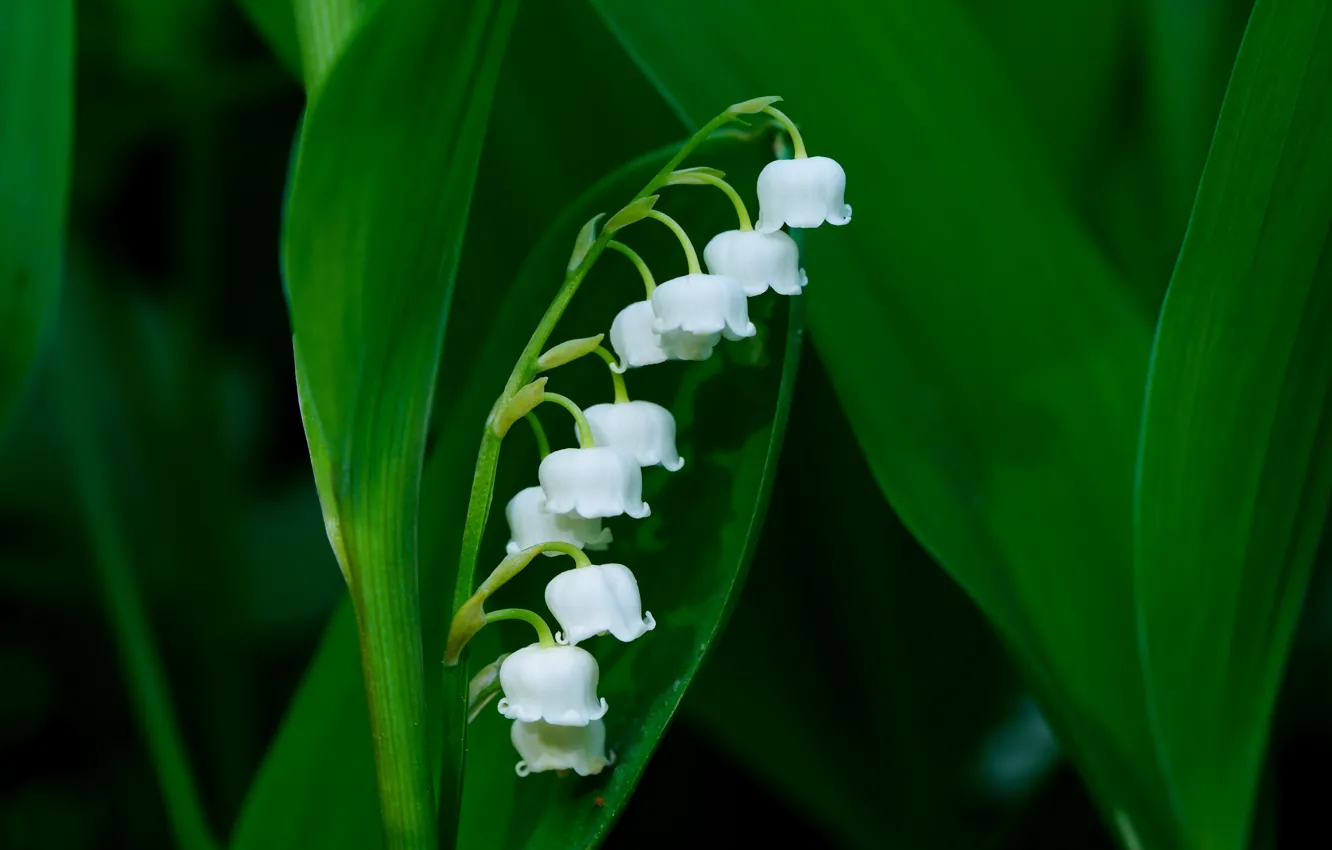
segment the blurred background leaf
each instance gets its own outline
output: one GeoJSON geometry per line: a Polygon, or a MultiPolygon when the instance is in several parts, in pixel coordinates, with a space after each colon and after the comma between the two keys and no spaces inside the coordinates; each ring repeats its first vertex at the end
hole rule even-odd
{"type": "Polygon", "coordinates": [[[1332,26],[1326,2],[1276,3],[1259,0],[1242,44],[1183,247],[1158,326],[1142,433],[1137,491],[1136,585],[1148,687],[1156,718],[1160,761],[1172,785],[1172,801],[1192,847],[1247,847],[1267,742],[1268,725],[1332,492],[1332,453],[1328,443],[1332,324],[1332,168],[1324,154],[1332,142],[1332,26]]]}
{"type": "Polygon", "coordinates": [[[0,8],[0,439],[4,436],[11,408],[25,384],[29,370],[54,320],[61,284],[73,121],[73,0],[13,0],[0,8]]]}

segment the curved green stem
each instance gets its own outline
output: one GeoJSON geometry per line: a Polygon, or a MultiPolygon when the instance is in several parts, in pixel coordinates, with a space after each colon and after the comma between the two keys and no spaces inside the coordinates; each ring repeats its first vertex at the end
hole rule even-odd
{"type": "MultiPolygon", "coordinates": [[[[452,596],[446,608],[446,624],[471,595],[476,566],[492,502],[495,479],[502,441],[492,428],[484,428],[481,437],[467,509],[452,596]]],[[[538,358],[574,295],[611,240],[611,233],[601,232],[575,268],[567,272],[561,286],[519,356],[494,407],[498,409],[536,376],[538,358]]],[[[457,806],[461,785],[468,679],[463,668],[442,677],[442,701],[445,708],[446,727],[443,740],[450,742],[442,748],[439,782],[441,835],[453,835],[457,824],[445,816],[457,806]]],[[[616,184],[624,175],[648,162],[666,160],[652,178],[634,195],[630,202],[656,193],[690,154],[738,115],[729,108],[712,119],[685,142],[645,154],[598,182],[580,197],[578,204],[594,198],[616,184]]],[[[736,138],[751,138],[753,134],[738,132],[736,138]]]]}
{"type": "Polygon", "coordinates": [[[544,429],[538,417],[536,416],[534,411],[530,411],[525,416],[533,432],[537,444],[540,457],[543,461],[550,453],[550,446],[548,438],[544,429]]]}
{"type": "Polygon", "coordinates": [[[546,542],[541,544],[543,550],[557,552],[570,556],[575,562],[575,566],[579,568],[590,566],[591,564],[590,560],[582,549],[569,543],[561,541],[546,542]]]}
{"type": "Polygon", "coordinates": [[[768,106],[761,110],[776,118],[784,127],[792,140],[794,152],[793,159],[806,159],[807,155],[803,139],[798,129],[789,117],[775,107],[768,106]]]}
{"type": "Polygon", "coordinates": [[[555,393],[545,392],[543,401],[553,402],[565,408],[574,418],[578,427],[580,448],[594,448],[596,444],[589,424],[581,408],[568,397],[555,393]]]}
{"type": "MultiPolygon", "coordinates": [[[[622,375],[613,368],[609,368],[614,388],[614,403],[625,403],[629,401],[626,384],[622,375]]],[[[616,357],[603,346],[599,346],[593,351],[605,361],[608,367],[613,367],[617,365],[616,357]]]]}
{"type": "Polygon", "coordinates": [[[701,274],[701,269],[697,254],[692,243],[684,229],[671,216],[654,209],[648,212],[646,216],[665,224],[676,236],[685,252],[688,265],[688,274],[701,274]]]}
{"type": "Polygon", "coordinates": [[[547,648],[558,646],[552,633],[545,621],[533,611],[517,608],[508,608],[487,613],[485,617],[485,624],[507,620],[521,620],[527,622],[536,630],[540,646],[547,648]]]}
{"type": "Polygon", "coordinates": [[[691,180],[718,188],[731,200],[736,211],[740,230],[746,232],[753,231],[752,223],[745,204],[743,200],[732,186],[722,178],[711,174],[702,173],[690,174],[691,180]]]}
{"type": "Polygon", "coordinates": [[[644,260],[632,249],[618,241],[612,241],[606,246],[624,255],[633,263],[638,270],[643,280],[646,298],[650,299],[656,285],[653,275],[644,260]]]}

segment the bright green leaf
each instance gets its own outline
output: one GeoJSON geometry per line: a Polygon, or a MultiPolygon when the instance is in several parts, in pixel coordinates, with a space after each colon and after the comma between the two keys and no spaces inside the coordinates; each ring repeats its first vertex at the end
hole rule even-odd
{"type": "Polygon", "coordinates": [[[797,2],[714,4],[702,0],[666,8],[620,0],[596,0],[615,29],[683,113],[697,122],[715,97],[738,98],[757,88],[782,92],[785,110],[802,124],[811,153],[832,156],[846,167],[853,223],[808,233],[809,306],[812,334],[880,484],[908,527],[970,593],[1015,648],[1063,742],[1087,777],[1107,815],[1121,811],[1149,848],[1173,840],[1162,779],[1157,771],[1138,660],[1131,586],[1131,529],[1134,450],[1150,332],[1139,308],[1066,206],[1022,121],[1010,83],[954,2],[827,6],[814,18],[797,2]],[[773,51],[801,61],[773,64],[773,51]]]}
{"type": "Polygon", "coordinates": [[[30,367],[53,322],[63,268],[64,234],[72,137],[73,61],[73,0],[8,0],[0,5],[0,433],[8,418],[9,410],[25,384],[30,367]]]}
{"type": "Polygon", "coordinates": [[[1190,847],[1240,849],[1247,845],[1265,751],[1268,725],[1332,492],[1329,389],[1332,384],[1332,241],[1332,17],[1323,1],[1285,2],[1259,1],[1239,52],[1186,237],[1165,303],[1155,344],[1138,461],[1136,581],[1149,693],[1155,710],[1160,755],[1190,847]]]}
{"type": "Polygon", "coordinates": [[[517,0],[455,4],[401,0],[369,13],[325,77],[321,77],[304,121],[292,176],[283,235],[283,261],[289,296],[303,414],[316,470],[327,524],[350,583],[363,649],[383,816],[389,846],[433,846],[435,823],[425,720],[424,666],[420,633],[417,521],[421,468],[447,313],[491,98],[517,0]]]}

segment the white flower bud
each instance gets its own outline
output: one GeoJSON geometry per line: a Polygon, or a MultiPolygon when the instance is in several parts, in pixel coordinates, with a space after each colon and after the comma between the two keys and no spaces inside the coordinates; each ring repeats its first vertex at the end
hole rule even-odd
{"type": "Polygon", "coordinates": [[[798,295],[807,282],[806,272],[799,265],[799,251],[795,241],[783,231],[762,232],[733,230],[717,234],[704,248],[704,261],[710,273],[728,277],[740,284],[747,296],[758,296],[770,287],[781,295],[798,295]]]}
{"type": "Polygon", "coordinates": [[[669,357],[659,336],[652,328],[655,318],[650,301],[644,300],[627,306],[614,318],[610,332],[611,344],[620,362],[611,369],[622,373],[626,369],[665,362],[669,357]]]}
{"type": "Polygon", "coordinates": [[[676,471],[684,465],[684,460],[679,456],[676,446],[676,427],[674,418],[669,410],[652,402],[636,401],[597,404],[586,409],[584,413],[590,425],[596,444],[612,448],[631,458],[641,467],[660,465],[670,471],[676,471]]]}
{"type": "Polygon", "coordinates": [[[655,289],[651,301],[656,318],[652,328],[661,335],[662,344],[672,357],[679,359],[706,360],[720,337],[733,340],[754,336],[758,330],[749,319],[745,292],[737,282],[723,276],[706,274],[689,274],[666,282],[655,289]]]}
{"type": "Polygon", "coordinates": [[[538,644],[532,644],[509,655],[500,667],[500,684],[505,695],[498,703],[498,711],[507,718],[531,722],[542,720],[559,726],[583,726],[604,716],[608,707],[604,697],[598,701],[596,693],[599,675],[597,662],[590,653],[575,646],[542,647],[538,644]]]}
{"type": "Polygon", "coordinates": [[[642,483],[641,470],[637,463],[612,448],[598,446],[593,448],[574,448],[555,451],[543,459],[539,467],[538,476],[545,500],[541,510],[556,514],[574,514],[587,519],[609,517],[626,514],[637,519],[650,515],[650,507],[642,501],[642,483]]]}
{"type": "MultiPolygon", "coordinates": [[[[602,551],[613,541],[611,530],[602,527],[601,519],[587,519],[574,514],[555,514],[541,510],[546,500],[540,486],[524,488],[508,502],[505,512],[511,535],[506,550],[510,556],[539,543],[552,542],[563,542],[591,551],[602,551]]],[[[542,553],[549,557],[558,557],[561,553],[549,551],[542,553]]]]}
{"type": "Polygon", "coordinates": [[[595,775],[614,762],[614,756],[608,759],[605,747],[606,732],[603,720],[595,720],[584,726],[576,727],[555,725],[540,721],[529,722],[515,721],[511,729],[511,740],[522,759],[515,767],[518,776],[524,777],[532,773],[554,770],[573,770],[580,776],[595,775]]]}
{"type": "Polygon", "coordinates": [[[846,179],[845,171],[834,159],[817,156],[797,159],[771,161],[760,173],[757,187],[760,209],[759,219],[755,227],[760,232],[773,232],[785,224],[792,227],[811,228],[820,226],[824,221],[836,225],[844,225],[851,221],[852,208],[844,202],[846,179]]]}
{"type": "Polygon", "coordinates": [[[563,628],[562,642],[574,645],[590,637],[608,632],[622,642],[630,642],[656,626],[651,613],[643,614],[637,581],[628,567],[618,564],[603,564],[574,568],[558,574],[548,583],[545,593],[546,604],[563,628]]]}

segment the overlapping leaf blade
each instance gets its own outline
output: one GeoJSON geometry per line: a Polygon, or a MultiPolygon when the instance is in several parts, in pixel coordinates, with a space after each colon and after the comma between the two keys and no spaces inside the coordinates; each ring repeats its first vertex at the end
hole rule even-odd
{"type": "MultiPolygon", "coordinates": [[[[351,586],[364,650],[385,825],[393,841],[430,842],[434,827],[425,718],[424,666],[420,632],[417,523],[421,471],[447,313],[491,98],[517,0],[453,4],[397,0],[331,31],[299,26],[311,99],[295,157],[283,233],[283,265],[292,319],[302,411],[330,536],[351,586]]],[[[322,4],[315,12],[349,12],[348,4],[322,4]]]]}
{"type": "Polygon", "coordinates": [[[1327,2],[1260,2],[1244,38],[1158,329],[1142,430],[1136,505],[1136,585],[1149,694],[1156,714],[1159,751],[1191,847],[1238,849],[1247,846],[1271,713],[1332,492],[1329,396],[1332,372],[1332,163],[1332,18],[1327,2]]]}

